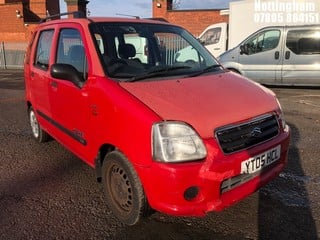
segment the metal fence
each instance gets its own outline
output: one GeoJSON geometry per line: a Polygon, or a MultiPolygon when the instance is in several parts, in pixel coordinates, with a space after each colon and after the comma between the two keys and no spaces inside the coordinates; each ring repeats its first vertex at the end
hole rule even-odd
{"type": "Polygon", "coordinates": [[[168,34],[166,35],[158,36],[159,41],[160,43],[162,55],[165,59],[162,60],[164,60],[166,64],[172,64],[175,62],[176,54],[178,51],[188,46],[189,44],[183,38],[173,35],[168,34]]]}
{"type": "Polygon", "coordinates": [[[0,69],[22,69],[24,60],[25,51],[27,47],[27,43],[25,42],[1,42],[0,51],[0,69]]]}

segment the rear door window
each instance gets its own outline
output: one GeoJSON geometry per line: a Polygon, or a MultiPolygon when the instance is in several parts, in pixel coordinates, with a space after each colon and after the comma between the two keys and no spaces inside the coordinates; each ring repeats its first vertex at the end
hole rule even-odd
{"type": "Polygon", "coordinates": [[[286,46],[294,53],[297,55],[303,55],[320,54],[320,29],[307,29],[303,30],[292,30],[288,31],[286,42],[286,46]]]}
{"type": "Polygon", "coordinates": [[[52,47],[52,42],[53,38],[54,30],[45,30],[41,32],[40,32],[35,58],[34,65],[44,70],[47,70],[49,66],[50,52],[50,51],[52,47]]]}

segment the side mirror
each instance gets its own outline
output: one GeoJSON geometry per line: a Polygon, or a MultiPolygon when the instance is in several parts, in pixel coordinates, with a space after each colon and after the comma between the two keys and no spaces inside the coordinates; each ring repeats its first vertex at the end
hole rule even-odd
{"type": "Polygon", "coordinates": [[[243,55],[243,54],[248,55],[249,53],[249,49],[247,44],[243,44],[245,45],[241,45],[240,48],[240,54],[243,55]]]}
{"type": "Polygon", "coordinates": [[[82,88],[83,86],[84,79],[75,67],[69,64],[54,64],[51,66],[51,70],[50,72],[52,77],[72,82],[73,84],[79,88],[82,88]]]}

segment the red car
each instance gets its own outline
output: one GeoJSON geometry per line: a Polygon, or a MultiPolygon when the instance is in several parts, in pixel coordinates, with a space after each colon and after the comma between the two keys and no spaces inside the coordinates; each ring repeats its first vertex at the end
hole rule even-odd
{"type": "Polygon", "coordinates": [[[33,35],[27,50],[25,61],[26,102],[33,136],[38,142],[44,142],[52,137],[96,170],[97,179],[102,182],[107,204],[119,220],[128,225],[133,225],[143,216],[150,214],[154,210],[173,215],[186,216],[202,216],[211,211],[219,211],[243,199],[277,176],[284,168],[287,158],[290,131],[283,118],[281,108],[274,93],[262,86],[225,69],[214,58],[194,37],[181,27],[164,22],[150,20],[115,18],[90,18],[76,17],[71,19],[45,21],[39,25],[33,35]],[[188,60],[188,55],[182,56],[184,48],[192,48],[196,54],[188,60]]]}

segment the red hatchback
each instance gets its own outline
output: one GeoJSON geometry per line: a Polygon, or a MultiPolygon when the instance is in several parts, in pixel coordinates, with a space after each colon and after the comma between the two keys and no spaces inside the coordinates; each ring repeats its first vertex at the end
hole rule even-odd
{"type": "Polygon", "coordinates": [[[102,182],[108,206],[123,223],[130,225],[137,223],[141,216],[145,216],[155,210],[174,215],[187,216],[204,216],[207,212],[221,210],[243,199],[277,176],[286,165],[289,140],[289,127],[285,124],[279,103],[274,93],[262,86],[224,69],[194,37],[182,28],[168,23],[149,20],[114,18],[74,18],[42,22],[35,31],[28,47],[25,62],[26,100],[32,132],[37,141],[44,142],[51,136],[96,170],[98,180],[102,182]]]}

